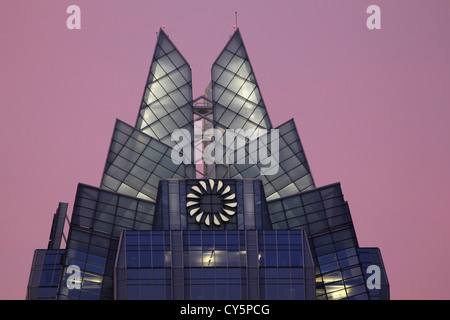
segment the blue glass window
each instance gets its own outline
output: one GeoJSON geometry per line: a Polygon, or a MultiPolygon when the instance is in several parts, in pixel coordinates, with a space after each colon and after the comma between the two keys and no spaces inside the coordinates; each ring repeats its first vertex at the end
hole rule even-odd
{"type": "Polygon", "coordinates": [[[281,267],[286,267],[290,266],[290,262],[289,258],[290,254],[288,250],[278,250],[278,266],[281,267]]]}
{"type": "Polygon", "coordinates": [[[135,268],[139,267],[139,258],[138,251],[128,251],[127,254],[127,267],[131,268],[135,268]]]}
{"type": "Polygon", "coordinates": [[[153,251],[152,254],[152,259],[153,267],[156,268],[163,268],[165,265],[165,258],[164,251],[153,251]]]}

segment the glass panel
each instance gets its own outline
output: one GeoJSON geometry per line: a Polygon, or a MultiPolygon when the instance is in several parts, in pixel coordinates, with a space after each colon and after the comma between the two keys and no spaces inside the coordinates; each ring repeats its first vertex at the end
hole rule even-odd
{"type": "Polygon", "coordinates": [[[223,87],[227,87],[230,82],[232,79],[234,75],[234,74],[226,70],[224,70],[224,71],[221,75],[217,80],[217,83],[223,86],[223,87]]]}
{"type": "MultiPolygon", "coordinates": [[[[151,73],[153,74],[155,79],[157,79],[165,75],[166,73],[164,70],[157,61],[154,61],[152,64],[151,69],[151,73]]],[[[153,81],[153,79],[150,80],[153,81]]]]}
{"type": "Polygon", "coordinates": [[[179,51],[174,50],[168,54],[168,56],[172,62],[173,62],[176,67],[180,67],[182,65],[186,63],[186,62],[178,52],[179,51]]]}
{"type": "MultiPolygon", "coordinates": [[[[215,64],[212,69],[211,72],[211,78],[213,81],[217,81],[217,80],[225,69],[222,67],[216,64],[215,64]]],[[[214,88],[213,89],[214,91],[214,88]]]]}
{"type": "Polygon", "coordinates": [[[188,102],[185,97],[184,97],[178,89],[170,94],[170,97],[176,105],[180,107],[184,105],[188,102]]]}
{"type": "Polygon", "coordinates": [[[161,48],[166,54],[173,50],[175,50],[174,46],[168,38],[164,31],[161,31],[159,34],[158,40],[158,44],[161,48]]]}
{"type": "Polygon", "coordinates": [[[171,79],[167,76],[164,77],[158,80],[160,84],[164,89],[168,94],[177,88],[176,86],[171,79]]]}
{"type": "Polygon", "coordinates": [[[230,62],[226,67],[226,69],[234,73],[235,73],[239,70],[241,66],[244,61],[245,60],[240,57],[235,55],[230,62]]]}
{"type": "MultiPolygon", "coordinates": [[[[238,94],[243,97],[243,98],[248,99],[251,93],[255,90],[256,86],[254,83],[247,81],[245,81],[240,89],[239,88],[238,94]]],[[[259,102],[255,101],[255,100],[251,102],[253,102],[256,104],[259,102]]]]}
{"type": "MultiPolygon", "coordinates": [[[[261,100],[261,96],[258,88],[255,88],[248,97],[247,99],[256,104],[259,104],[261,100]]],[[[249,83],[250,85],[250,82],[246,82],[249,83]]]]}
{"type": "Polygon", "coordinates": [[[168,135],[169,133],[164,127],[161,123],[157,122],[156,122],[151,125],[151,129],[154,131],[158,138],[159,139],[160,139],[168,135]]]}
{"type": "Polygon", "coordinates": [[[156,98],[159,99],[163,97],[166,93],[164,89],[162,87],[158,82],[151,82],[153,83],[149,84],[149,88],[156,98]]]}
{"type": "MultiPolygon", "coordinates": [[[[217,64],[225,68],[228,64],[233,56],[234,55],[230,52],[226,50],[224,50],[220,55],[216,61],[217,64]]],[[[214,77],[213,78],[214,80],[214,77]]]]}
{"type": "Polygon", "coordinates": [[[241,66],[239,70],[237,72],[238,75],[245,79],[252,73],[252,69],[250,64],[248,60],[246,60],[241,66]]]}
{"type": "Polygon", "coordinates": [[[225,90],[221,96],[220,97],[218,101],[218,103],[226,107],[229,105],[232,100],[235,94],[228,90],[225,90]]]}
{"type": "Polygon", "coordinates": [[[228,84],[227,88],[233,92],[233,93],[237,93],[240,89],[244,83],[246,81],[238,76],[234,76],[230,83],[228,84]]]}
{"type": "Polygon", "coordinates": [[[177,69],[176,68],[172,62],[171,62],[167,56],[164,56],[158,59],[158,63],[159,63],[166,73],[169,73],[175,69],[177,69]]]}
{"type": "Polygon", "coordinates": [[[235,53],[240,47],[242,43],[242,40],[238,30],[237,30],[229,41],[226,47],[226,49],[233,53],[235,53]]]}
{"type": "Polygon", "coordinates": [[[160,102],[155,102],[148,106],[151,112],[151,114],[145,114],[144,120],[146,120],[147,124],[151,124],[152,123],[158,119],[166,115],[167,113],[166,109],[163,106],[160,102]]]}

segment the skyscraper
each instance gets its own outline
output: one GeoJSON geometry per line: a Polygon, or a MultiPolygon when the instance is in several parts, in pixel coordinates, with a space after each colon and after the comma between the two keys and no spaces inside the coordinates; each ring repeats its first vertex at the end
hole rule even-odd
{"type": "Polygon", "coordinates": [[[240,31],[236,29],[212,66],[210,83],[203,96],[193,99],[190,66],[162,28],[159,34],[135,126],[116,120],[100,186],[78,185],[65,248],[60,248],[68,204],[60,204],[54,219],[48,248],[36,250],[31,271],[27,299],[203,299],[281,300],[296,299],[389,299],[389,285],[379,249],[359,247],[350,212],[339,183],[316,187],[294,121],[290,120],[277,127],[273,127],[254,74],[240,31]]]}

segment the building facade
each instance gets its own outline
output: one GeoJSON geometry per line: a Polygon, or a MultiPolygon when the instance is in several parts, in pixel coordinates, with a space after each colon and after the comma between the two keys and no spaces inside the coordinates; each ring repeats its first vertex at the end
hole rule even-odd
{"type": "Polygon", "coordinates": [[[389,284],[379,248],[359,248],[350,212],[339,183],[316,187],[294,120],[290,120],[277,127],[272,126],[239,30],[237,28],[212,66],[210,83],[203,96],[193,99],[191,70],[189,65],[162,28],[158,37],[135,126],[116,120],[101,182],[98,187],[79,184],[71,217],[65,248],[61,248],[64,224],[67,219],[67,204],[60,204],[54,218],[48,248],[35,250],[26,299],[65,299],[240,300],[389,299],[389,284]]]}

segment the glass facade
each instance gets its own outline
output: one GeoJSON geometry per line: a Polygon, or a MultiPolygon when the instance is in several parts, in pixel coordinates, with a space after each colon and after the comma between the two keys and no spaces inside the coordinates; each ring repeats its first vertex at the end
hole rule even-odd
{"type": "Polygon", "coordinates": [[[28,300],[54,300],[57,296],[57,292],[60,281],[61,274],[63,269],[62,264],[62,259],[66,250],[58,249],[36,249],[34,254],[26,298],[28,300]]]}
{"type": "Polygon", "coordinates": [[[122,233],[116,269],[116,299],[169,300],[173,299],[180,300],[225,300],[229,299],[248,300],[297,300],[314,299],[315,293],[313,262],[304,231],[300,230],[261,230],[193,231],[172,230],[168,231],[129,231],[122,233]]]}
{"type": "Polygon", "coordinates": [[[81,289],[70,289],[65,285],[71,274],[64,272],[61,278],[61,285],[58,292],[58,299],[113,299],[113,273],[118,243],[121,231],[126,230],[150,230],[153,221],[154,203],[82,184],[79,184],[73,211],[65,254],[62,263],[65,271],[70,266],[79,266],[80,272],[81,289]]]}
{"type": "Polygon", "coordinates": [[[389,300],[390,298],[389,284],[387,276],[382,259],[381,252],[379,248],[358,248],[357,251],[360,258],[361,263],[363,270],[369,270],[369,272],[366,271],[365,275],[366,283],[368,282],[373,285],[374,285],[377,280],[379,281],[379,288],[374,288],[369,290],[370,300],[389,300]],[[373,280],[369,278],[374,275],[374,272],[370,270],[370,266],[374,266],[379,267],[379,279],[373,280]]]}
{"type": "Polygon", "coordinates": [[[191,69],[189,65],[176,48],[162,28],[159,33],[158,41],[155,50],[148,78],[136,124],[136,128],[146,134],[168,145],[175,145],[170,136],[175,129],[185,129],[193,135],[192,86],[191,69]]]}
{"type": "Polygon", "coordinates": [[[117,119],[101,183],[101,188],[148,200],[156,200],[158,185],[160,180],[173,178],[182,179],[195,176],[195,169],[193,165],[189,164],[175,164],[172,160],[171,156],[172,148],[117,119]]]}
{"type": "MultiPolygon", "coordinates": [[[[113,131],[100,186],[78,185],[65,248],[60,248],[68,204],[60,204],[54,217],[48,249],[35,251],[27,294],[27,299],[169,299],[254,300],[277,299],[389,299],[389,284],[379,248],[359,248],[350,212],[339,183],[316,187],[294,120],[273,128],[239,30],[235,31],[212,66],[210,84],[202,97],[192,100],[191,68],[164,31],[160,29],[135,127],[117,119],[113,131]],[[234,161],[198,163],[197,154],[186,163],[173,161],[173,154],[181,155],[171,136],[175,129],[183,129],[184,138],[191,140],[184,151],[203,151],[210,143],[223,142],[223,153],[231,155],[234,161]],[[227,141],[216,140],[205,134],[211,128],[223,133],[232,129],[245,143],[236,148],[227,141]],[[275,161],[275,172],[266,175],[267,162],[259,161],[260,152],[275,161]],[[79,274],[69,272],[74,266],[79,270],[79,274]],[[69,286],[74,278],[79,287],[69,286]]],[[[212,156],[219,158],[220,151],[212,156]]]]}
{"type": "MultiPolygon", "coordinates": [[[[230,178],[258,178],[263,182],[265,194],[268,200],[279,198],[315,188],[314,181],[294,122],[295,121],[291,120],[276,128],[279,136],[277,140],[279,145],[278,158],[279,165],[275,174],[265,175],[260,173],[266,166],[259,162],[249,164],[250,160],[245,163],[232,163],[227,166],[218,164],[217,172],[222,172],[224,176],[230,176],[230,178]]],[[[271,142],[270,131],[267,135],[268,146],[264,145],[259,145],[254,153],[259,153],[261,148],[267,148],[272,151],[271,142]]],[[[248,159],[250,140],[242,148],[246,149],[245,155],[248,159]]],[[[234,151],[237,158],[240,149],[234,151]]]]}
{"type": "Polygon", "coordinates": [[[268,204],[274,229],[303,229],[308,232],[310,244],[316,267],[317,299],[351,298],[356,299],[368,299],[368,290],[366,286],[363,269],[358,254],[358,245],[347,202],[343,198],[339,183],[322,187],[295,195],[275,200],[269,201],[268,204]]]}
{"type": "Polygon", "coordinates": [[[237,29],[213,65],[211,73],[212,77],[212,98],[214,102],[214,118],[216,126],[229,129],[237,129],[250,130],[256,133],[259,128],[267,129],[271,129],[272,126],[263,100],[244,44],[239,29],[237,29]]]}
{"type": "MultiPolygon", "coordinates": [[[[239,29],[237,29],[212,66],[211,75],[211,96],[213,103],[213,111],[214,127],[222,131],[227,129],[240,130],[248,137],[253,138],[260,134],[260,129],[269,130],[273,128],[260,91],[244,44],[239,29]]],[[[218,163],[215,169],[217,178],[230,177],[229,166],[218,163]]],[[[248,169],[243,178],[254,178],[260,174],[255,175],[251,170],[253,167],[248,169]]],[[[223,145],[230,149],[230,142],[226,141],[223,145]]]]}

